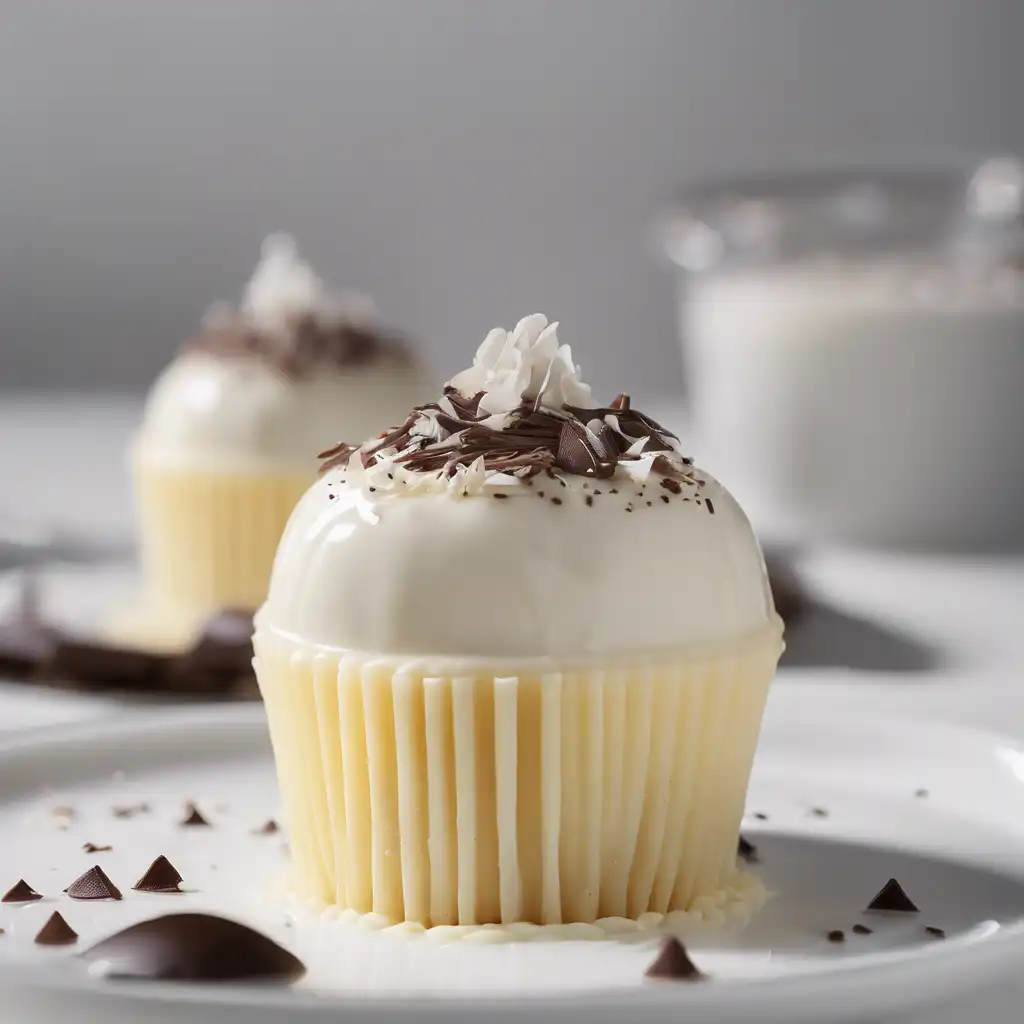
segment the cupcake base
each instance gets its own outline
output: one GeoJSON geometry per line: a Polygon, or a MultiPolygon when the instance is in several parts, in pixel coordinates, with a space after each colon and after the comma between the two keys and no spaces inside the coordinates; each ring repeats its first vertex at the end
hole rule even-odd
{"type": "Polygon", "coordinates": [[[273,633],[256,630],[256,670],[267,711],[294,860],[296,893],[301,897],[394,921],[433,926],[527,923],[550,925],[693,910],[735,877],[737,839],[751,765],[768,688],[783,644],[776,625],[730,651],[595,664],[479,665],[381,659],[304,648],[273,633]]]}
{"type": "Polygon", "coordinates": [[[222,607],[258,608],[265,598],[277,545],[293,508],[312,481],[309,473],[261,472],[229,472],[191,469],[154,464],[143,455],[136,459],[135,474],[140,517],[141,561],[153,603],[202,616],[222,607]]]}

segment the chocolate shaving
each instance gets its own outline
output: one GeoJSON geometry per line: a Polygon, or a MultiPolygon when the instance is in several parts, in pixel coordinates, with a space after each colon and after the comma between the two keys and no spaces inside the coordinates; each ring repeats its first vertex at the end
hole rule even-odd
{"type": "Polygon", "coordinates": [[[616,468],[616,449],[614,436],[609,428],[602,423],[602,433],[595,433],[579,420],[565,420],[561,427],[556,455],[556,465],[568,473],[602,479],[612,477],[616,468]]]}
{"type": "Polygon", "coordinates": [[[185,807],[185,817],[179,824],[183,827],[209,826],[210,822],[201,814],[197,806],[192,802],[188,802],[185,807]]]}
{"type": "Polygon", "coordinates": [[[182,892],[180,885],[183,879],[179,872],[164,855],[160,855],[152,863],[144,874],[133,886],[133,890],[140,892],[166,894],[182,892]]]}
{"type": "Polygon", "coordinates": [[[407,362],[409,358],[405,345],[394,335],[347,319],[327,319],[305,313],[288,317],[280,329],[264,329],[239,313],[224,323],[208,327],[185,343],[185,351],[204,352],[224,359],[255,358],[264,361],[286,376],[294,378],[310,376],[325,366],[344,368],[361,365],[380,359],[407,362]]]}
{"type": "Polygon", "coordinates": [[[828,942],[836,944],[843,943],[845,940],[845,933],[841,930],[836,929],[828,932],[827,936],[828,942]]]}
{"type": "Polygon", "coordinates": [[[946,939],[946,933],[944,929],[933,926],[925,926],[925,932],[931,936],[940,939],[946,939]]]}
{"type": "Polygon", "coordinates": [[[37,901],[43,899],[43,896],[32,888],[24,879],[21,879],[11,887],[0,900],[3,903],[17,903],[37,901]]]}
{"type": "Polygon", "coordinates": [[[280,830],[279,826],[274,819],[268,819],[263,825],[252,830],[253,835],[265,836],[277,834],[280,830]]]}
{"type": "Polygon", "coordinates": [[[660,486],[677,495],[681,493],[682,488],[677,479],[666,477],[660,481],[660,486]]]}
{"type": "Polygon", "coordinates": [[[759,859],[756,847],[741,835],[738,841],[738,856],[747,863],[756,863],[759,859]]]}
{"type": "Polygon", "coordinates": [[[692,981],[703,980],[707,977],[694,965],[681,941],[675,937],[667,937],[663,941],[658,955],[646,970],[645,975],[650,978],[692,981]]]}
{"type": "Polygon", "coordinates": [[[124,819],[132,818],[140,814],[149,813],[151,809],[149,804],[145,802],[141,802],[136,804],[130,805],[116,806],[112,808],[112,814],[115,818],[124,819]]]}
{"type": "Polygon", "coordinates": [[[34,942],[39,945],[52,946],[72,945],[78,941],[78,935],[67,923],[61,914],[55,911],[46,922],[35,937],[34,942]]]}
{"type": "Polygon", "coordinates": [[[82,851],[89,854],[112,851],[113,847],[110,845],[98,845],[91,842],[85,842],[82,847],[82,851]]]}
{"type": "Polygon", "coordinates": [[[857,923],[853,925],[851,929],[852,932],[858,935],[868,935],[873,934],[873,929],[872,929],[865,925],[857,923]]]}
{"type": "Polygon", "coordinates": [[[85,901],[100,900],[112,900],[117,901],[122,899],[122,894],[99,865],[91,868],[76,879],[64,892],[72,899],[85,901]]]}
{"type": "Polygon", "coordinates": [[[898,881],[894,878],[890,878],[869,904],[867,909],[871,911],[881,911],[907,913],[918,913],[919,909],[908,896],[898,881]]]}

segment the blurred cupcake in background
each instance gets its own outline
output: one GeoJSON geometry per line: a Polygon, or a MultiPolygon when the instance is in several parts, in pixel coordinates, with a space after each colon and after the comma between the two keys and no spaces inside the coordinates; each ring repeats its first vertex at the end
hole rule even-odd
{"type": "Polygon", "coordinates": [[[317,475],[316,453],[334,442],[341,424],[348,436],[372,435],[399,419],[435,390],[430,375],[398,338],[377,328],[365,303],[344,302],[328,290],[287,236],[273,235],[264,243],[262,257],[238,308],[216,307],[153,385],[131,454],[140,521],[141,560],[145,581],[144,597],[110,621],[108,632],[122,642],[171,651],[189,645],[204,619],[220,608],[255,609],[264,599],[275,549],[292,508],[317,475]]]}

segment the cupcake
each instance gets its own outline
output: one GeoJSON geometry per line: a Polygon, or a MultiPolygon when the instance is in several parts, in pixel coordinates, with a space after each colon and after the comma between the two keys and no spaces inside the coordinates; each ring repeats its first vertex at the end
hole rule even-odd
{"type": "Polygon", "coordinates": [[[364,312],[347,307],[329,294],[310,266],[300,260],[290,239],[275,235],[264,244],[263,257],[237,309],[215,309],[156,381],[147,400],[142,426],[133,446],[132,459],[140,519],[141,559],[147,589],[140,602],[114,619],[107,631],[119,639],[156,648],[177,648],[190,643],[204,618],[221,607],[255,609],[263,601],[278,540],[294,505],[317,475],[316,453],[335,436],[340,425],[354,436],[370,435],[405,414],[410,406],[435,392],[428,375],[396,339],[376,329],[364,312]]]}
{"type": "Polygon", "coordinates": [[[711,906],[736,879],[738,830],[766,696],[783,644],[760,551],[746,517],[726,489],[682,454],[675,436],[633,407],[626,394],[599,406],[547,318],[534,314],[511,331],[493,330],[436,402],[415,408],[396,428],[361,445],[340,444],[326,453],[321,475],[299,502],[281,540],[266,601],[256,616],[256,670],[267,713],[294,862],[294,889],[302,898],[425,925],[590,922],[711,906]]]}

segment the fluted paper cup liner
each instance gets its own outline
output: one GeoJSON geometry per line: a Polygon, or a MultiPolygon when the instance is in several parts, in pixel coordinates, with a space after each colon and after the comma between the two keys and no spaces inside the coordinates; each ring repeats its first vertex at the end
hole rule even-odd
{"type": "Polygon", "coordinates": [[[738,833],[765,700],[782,645],[775,627],[729,653],[705,657],[619,662],[444,670],[444,663],[365,657],[306,648],[267,630],[256,630],[256,669],[267,712],[293,857],[296,894],[308,899],[429,926],[524,922],[553,924],[689,910],[735,877],[738,833]]]}
{"type": "Polygon", "coordinates": [[[276,548],[291,511],[311,482],[310,474],[277,472],[243,472],[199,471],[150,463],[145,457],[137,458],[135,469],[140,519],[142,564],[152,602],[202,615],[218,607],[257,608],[265,598],[276,548]]]}

